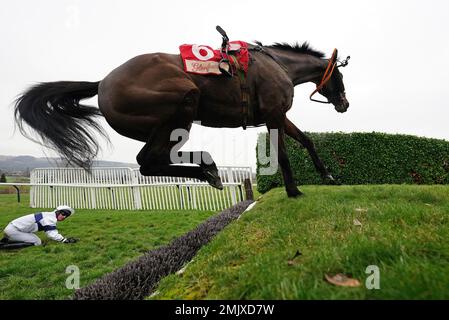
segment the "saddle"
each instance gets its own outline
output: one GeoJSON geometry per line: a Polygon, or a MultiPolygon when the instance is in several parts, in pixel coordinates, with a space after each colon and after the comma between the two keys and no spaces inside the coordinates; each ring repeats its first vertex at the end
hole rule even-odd
{"type": "Polygon", "coordinates": [[[241,42],[230,43],[229,38],[226,33],[221,27],[217,25],[216,29],[222,36],[223,41],[222,42],[221,52],[222,58],[219,63],[219,70],[225,75],[232,78],[236,72],[238,72],[240,81],[241,95],[243,122],[242,126],[245,131],[248,122],[253,123],[253,110],[250,110],[250,93],[248,85],[247,86],[246,76],[248,68],[249,56],[248,48],[246,42],[242,48],[241,42]],[[240,50],[244,50],[245,63],[244,67],[240,66],[238,59],[236,59],[236,55],[242,51],[240,50]]]}
{"type": "Polygon", "coordinates": [[[190,44],[184,44],[179,47],[184,66],[184,72],[205,75],[222,75],[232,77],[240,71],[242,71],[245,76],[248,70],[249,59],[248,44],[242,41],[230,41],[225,32],[218,26],[217,26],[223,33],[223,40],[221,48],[215,50],[206,45],[190,44]]]}
{"type": "Polygon", "coordinates": [[[249,88],[247,84],[247,74],[250,57],[247,43],[242,41],[230,41],[225,31],[219,25],[215,28],[222,36],[222,44],[220,50],[215,50],[208,46],[202,45],[195,45],[184,44],[179,47],[184,66],[184,71],[190,73],[205,75],[218,75],[232,78],[236,75],[238,76],[240,83],[242,107],[242,126],[245,130],[248,123],[252,123],[254,118],[252,109],[250,111],[250,95],[249,88]]]}
{"type": "MultiPolygon", "coordinates": [[[[247,51],[246,43],[242,46],[242,42],[229,42],[229,38],[224,30],[220,26],[216,26],[216,30],[222,35],[222,44],[220,52],[222,58],[219,62],[218,67],[221,73],[229,77],[233,77],[236,72],[243,69],[240,65],[236,57],[239,53],[242,47],[247,51]]],[[[248,69],[245,70],[245,74],[248,69]]]]}

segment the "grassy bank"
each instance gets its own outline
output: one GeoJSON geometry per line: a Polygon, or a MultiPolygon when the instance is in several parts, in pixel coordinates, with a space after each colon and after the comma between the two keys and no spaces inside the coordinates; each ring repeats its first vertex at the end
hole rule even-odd
{"type": "Polygon", "coordinates": [[[300,189],[307,195],[298,199],[288,199],[283,189],[277,188],[262,196],[255,208],[223,231],[208,245],[203,248],[182,275],[172,275],[162,280],[158,288],[159,294],[152,299],[440,299],[449,297],[449,186],[378,185],[374,186],[305,186],[300,189]],[[354,288],[334,286],[325,280],[325,274],[331,275],[343,273],[359,280],[362,286],[354,288]],[[368,290],[365,286],[367,266],[378,266],[380,273],[380,290],[368,290]],[[292,260],[298,249],[303,254],[292,260]]]}
{"type": "MultiPolygon", "coordinates": [[[[66,288],[65,284],[67,277],[71,274],[66,274],[66,267],[74,265],[80,269],[80,285],[85,286],[101,276],[118,268],[141,255],[147,251],[169,242],[174,238],[187,232],[210,216],[212,212],[190,211],[124,211],[78,210],[74,216],[67,220],[58,224],[58,228],[61,234],[72,237],[80,238],[80,242],[73,244],[63,244],[47,240],[44,233],[37,234],[46,242],[45,246],[28,248],[18,251],[0,251],[0,299],[62,299],[69,298],[74,291],[66,288]]],[[[21,204],[17,204],[15,195],[0,195],[0,228],[2,229],[12,220],[23,215],[39,211],[28,207],[29,199],[27,195],[23,197],[21,204]]]]}

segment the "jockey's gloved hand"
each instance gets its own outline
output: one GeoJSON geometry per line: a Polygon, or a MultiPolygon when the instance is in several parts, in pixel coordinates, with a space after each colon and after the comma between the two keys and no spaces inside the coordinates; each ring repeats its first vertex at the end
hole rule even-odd
{"type": "Polygon", "coordinates": [[[75,238],[67,238],[62,241],[64,243],[75,243],[79,240],[75,238]]]}

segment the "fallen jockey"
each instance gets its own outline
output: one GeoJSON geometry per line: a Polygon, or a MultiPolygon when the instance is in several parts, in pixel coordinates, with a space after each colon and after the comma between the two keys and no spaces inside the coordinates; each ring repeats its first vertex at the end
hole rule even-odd
{"type": "Polygon", "coordinates": [[[70,216],[74,214],[75,210],[67,205],[62,205],[57,207],[54,211],[31,214],[15,219],[8,224],[4,230],[5,237],[0,240],[0,249],[17,249],[32,246],[38,246],[42,244],[41,240],[35,233],[39,231],[44,231],[49,239],[63,243],[74,243],[78,241],[73,238],[66,238],[59,233],[56,226],[57,222],[63,221],[70,216]]]}

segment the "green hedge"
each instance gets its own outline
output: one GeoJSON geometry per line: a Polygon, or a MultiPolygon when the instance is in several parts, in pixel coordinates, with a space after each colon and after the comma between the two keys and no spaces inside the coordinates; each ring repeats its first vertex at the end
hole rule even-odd
{"type": "MultiPolygon", "coordinates": [[[[449,142],[444,140],[432,139],[406,135],[396,135],[374,132],[370,133],[306,133],[312,140],[320,157],[333,176],[342,184],[449,184],[449,142]]],[[[322,184],[320,176],[316,171],[306,149],[302,148],[296,141],[288,137],[286,144],[295,180],[298,185],[305,184],[322,184]]],[[[275,187],[283,185],[280,169],[275,175],[265,176],[259,174],[260,165],[258,158],[257,167],[257,190],[263,193],[275,187]]],[[[261,133],[258,139],[260,143],[265,133],[261,133]]]]}

